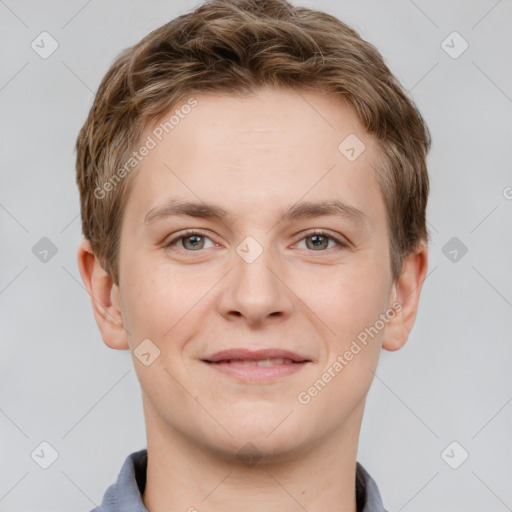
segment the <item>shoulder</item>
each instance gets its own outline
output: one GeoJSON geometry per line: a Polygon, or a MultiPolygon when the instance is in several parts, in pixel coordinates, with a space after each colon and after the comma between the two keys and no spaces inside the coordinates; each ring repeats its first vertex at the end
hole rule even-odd
{"type": "Polygon", "coordinates": [[[380,493],[376,483],[370,475],[362,465],[362,464],[356,461],[356,492],[357,512],[387,512],[384,507],[380,493]]]}
{"type": "Polygon", "coordinates": [[[116,482],[109,486],[105,492],[101,505],[90,512],[148,512],[144,506],[142,500],[142,495],[144,491],[146,483],[147,455],[147,449],[143,449],[132,453],[125,459],[116,482]]]}

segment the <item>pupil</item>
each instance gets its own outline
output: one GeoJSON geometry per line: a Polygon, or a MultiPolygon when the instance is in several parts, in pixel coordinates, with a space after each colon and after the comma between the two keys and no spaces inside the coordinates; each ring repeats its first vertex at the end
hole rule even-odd
{"type": "Polygon", "coordinates": [[[197,248],[200,244],[202,236],[200,235],[192,235],[190,236],[185,238],[185,245],[186,247],[188,243],[192,248],[197,248]]]}
{"type": "Polygon", "coordinates": [[[328,239],[323,235],[312,235],[311,238],[313,245],[314,248],[319,248],[325,247],[325,243],[328,239]]]}

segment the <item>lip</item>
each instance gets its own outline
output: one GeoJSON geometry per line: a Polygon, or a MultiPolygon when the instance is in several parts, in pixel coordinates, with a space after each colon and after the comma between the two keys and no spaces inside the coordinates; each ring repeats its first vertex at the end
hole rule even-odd
{"type": "Polygon", "coordinates": [[[305,368],[311,360],[297,353],[286,350],[285,349],[264,349],[253,351],[246,349],[233,349],[217,352],[202,360],[211,369],[245,382],[258,383],[274,381],[296,373],[305,368]],[[268,366],[260,366],[252,363],[268,359],[279,359],[288,360],[281,363],[268,366]]]}
{"type": "Polygon", "coordinates": [[[307,362],[311,361],[306,357],[291,351],[276,348],[262,349],[254,351],[242,348],[236,348],[217,352],[203,359],[203,361],[208,362],[218,363],[222,361],[238,360],[255,361],[269,359],[290,359],[296,363],[307,362]]]}

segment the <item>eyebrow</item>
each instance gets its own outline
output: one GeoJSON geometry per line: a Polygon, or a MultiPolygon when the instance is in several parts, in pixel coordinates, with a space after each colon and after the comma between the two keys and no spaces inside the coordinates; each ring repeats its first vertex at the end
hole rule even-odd
{"type": "MultiPolygon", "coordinates": [[[[355,207],[336,199],[316,202],[306,201],[295,203],[280,212],[279,217],[282,221],[290,221],[321,216],[332,216],[345,218],[358,224],[365,228],[369,228],[369,220],[365,213],[355,207]]],[[[223,221],[236,216],[222,207],[214,204],[205,202],[185,201],[172,199],[165,204],[151,209],[146,215],[144,220],[144,224],[148,224],[158,219],[174,216],[189,216],[197,218],[212,219],[223,221]]]]}

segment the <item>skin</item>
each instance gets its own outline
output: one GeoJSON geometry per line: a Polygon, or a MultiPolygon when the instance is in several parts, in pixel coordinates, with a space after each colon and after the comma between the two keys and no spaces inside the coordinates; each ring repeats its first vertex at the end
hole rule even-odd
{"type": "Polygon", "coordinates": [[[174,510],[227,511],[321,511],[356,512],[354,485],[357,447],[366,396],[382,349],[393,351],[404,346],[415,320],[421,289],[427,270],[427,246],[423,242],[405,259],[400,278],[392,281],[385,207],[374,169],[379,163],[374,141],[363,129],[354,111],[340,100],[320,92],[266,88],[251,96],[197,94],[198,105],[142,160],[132,182],[122,224],[120,250],[120,283],[117,287],[102,268],[86,239],[79,245],[78,262],[104,342],[113,349],[130,349],[142,390],[148,442],[147,485],[142,499],[150,512],[174,510]],[[287,349],[307,355],[312,362],[297,373],[270,383],[243,382],[212,369],[200,359],[219,350],[236,347],[287,349]],[[360,332],[372,325],[397,300],[403,308],[307,405],[299,403],[297,395],[309,388],[347,349],[360,332]],[[366,227],[341,216],[319,216],[283,222],[280,212],[299,200],[317,201],[337,198],[363,211],[368,220],[366,227]],[[146,212],[172,198],[216,203],[234,214],[223,221],[174,215],[144,224],[146,212]],[[337,148],[349,134],[357,134],[367,149],[352,163],[337,148]],[[235,250],[248,235],[254,238],[264,251],[253,263],[246,262],[235,250]],[[160,356],[147,367],[132,352],[148,337],[160,349],[160,356]],[[199,229],[207,237],[194,240],[200,249],[191,249],[191,239],[179,239],[169,248],[161,243],[186,229],[199,229]],[[324,229],[348,244],[344,248],[329,237],[313,249],[310,229],[324,229]],[[254,465],[239,454],[252,451],[260,458],[254,465]]]}

